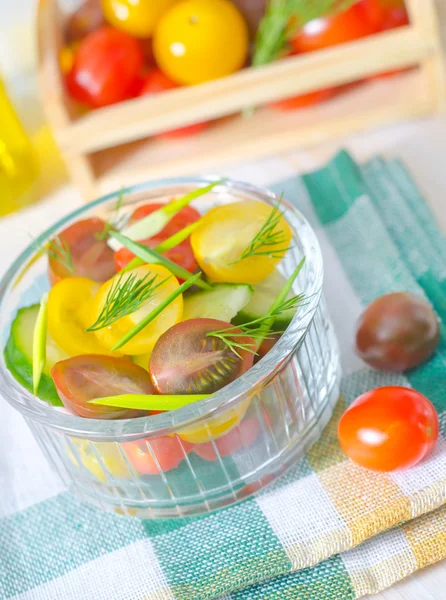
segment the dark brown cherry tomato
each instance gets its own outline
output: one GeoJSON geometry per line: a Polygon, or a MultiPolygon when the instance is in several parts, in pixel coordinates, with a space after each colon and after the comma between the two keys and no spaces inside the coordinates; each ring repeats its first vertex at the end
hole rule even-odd
{"type": "MultiPolygon", "coordinates": [[[[223,341],[216,337],[207,336],[208,333],[230,328],[232,333],[242,334],[240,330],[223,321],[202,318],[184,321],[173,326],[162,335],[157,342],[151,355],[149,367],[153,382],[157,390],[163,394],[175,394],[214,393],[240,376],[252,366],[254,354],[246,349],[238,349],[239,356],[233,353],[223,341]]],[[[246,335],[234,338],[239,343],[247,344],[254,349],[255,345],[254,341],[246,335]]]]}
{"type": "Polygon", "coordinates": [[[154,394],[154,389],[147,371],[127,359],[100,355],[80,355],[58,362],[52,367],[51,372],[57,391],[65,407],[82,417],[100,419],[122,419],[145,415],[147,411],[134,410],[90,404],[89,401],[97,398],[125,394],[154,394]]]}
{"type": "Polygon", "coordinates": [[[71,14],[67,21],[65,32],[67,44],[71,44],[79,41],[98,28],[105,23],[104,17],[99,0],[85,0],[75,12],[71,14]]]}
{"type": "Polygon", "coordinates": [[[432,450],[437,440],[439,427],[438,416],[434,407],[426,397],[412,389],[396,386],[389,386],[370,391],[357,398],[340,419],[338,430],[339,441],[344,451],[351,460],[368,469],[385,472],[412,467],[426,457],[432,450]]]}
{"type": "Polygon", "coordinates": [[[66,83],[68,91],[75,100],[92,108],[97,108],[123,101],[132,97],[138,87],[137,83],[143,66],[143,51],[138,41],[122,31],[117,31],[105,25],[90,34],[81,41],[74,57],[73,67],[66,77],[66,83]]]}
{"type": "Polygon", "coordinates": [[[263,341],[258,350],[254,362],[258,362],[260,360],[272,349],[279,339],[280,339],[281,335],[277,334],[273,334],[275,335],[270,335],[263,341]]]}
{"type": "Polygon", "coordinates": [[[440,332],[437,316],[429,304],[422,299],[410,293],[402,292],[389,294],[381,297],[374,301],[364,312],[358,321],[356,336],[356,348],[359,355],[365,362],[374,368],[396,372],[400,372],[413,368],[427,360],[437,348],[440,338],[440,332]]]}
{"type": "Polygon", "coordinates": [[[106,223],[101,219],[94,217],[74,223],[67,228],[52,241],[49,250],[49,277],[52,284],[66,277],[85,277],[98,282],[104,282],[115,274],[114,253],[108,246],[106,240],[101,238],[106,223]]]}
{"type": "MultiPolygon", "coordinates": [[[[247,448],[253,444],[257,438],[260,430],[260,426],[256,418],[251,417],[243,420],[240,425],[232,429],[226,434],[215,440],[215,446],[220,457],[228,456],[242,448],[247,448]]],[[[206,443],[194,445],[193,452],[203,459],[209,461],[217,461],[218,457],[212,442],[206,442],[206,443]]]]}
{"type": "Polygon", "coordinates": [[[148,475],[159,475],[160,471],[165,472],[177,468],[191,450],[193,445],[186,441],[182,440],[176,435],[172,436],[166,436],[154,439],[140,440],[123,444],[123,449],[131,465],[140,473],[148,475]]]}

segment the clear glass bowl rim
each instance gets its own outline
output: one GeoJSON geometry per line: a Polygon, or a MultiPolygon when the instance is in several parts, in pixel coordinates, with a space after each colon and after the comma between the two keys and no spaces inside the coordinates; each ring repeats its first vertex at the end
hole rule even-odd
{"type": "MultiPolygon", "coordinates": [[[[228,408],[242,396],[272,376],[301,342],[310,324],[321,297],[323,281],[323,262],[319,243],[313,230],[302,213],[283,198],[280,206],[294,214],[308,230],[311,236],[312,254],[305,259],[315,266],[316,274],[312,285],[306,292],[309,301],[305,304],[305,311],[298,311],[288,328],[267,355],[269,364],[274,366],[265,368],[265,356],[241,377],[226,386],[209,398],[173,411],[132,419],[109,420],[87,419],[55,410],[52,406],[36,401],[34,396],[15,379],[6,367],[3,357],[0,363],[0,380],[4,394],[9,403],[27,417],[68,434],[97,441],[111,440],[116,441],[140,438],[142,434],[155,437],[168,434],[192,425],[197,421],[223,407],[228,408]],[[307,324],[293,340],[295,326],[302,323],[307,316],[307,324]]],[[[116,200],[120,193],[133,194],[159,189],[161,196],[163,188],[175,186],[204,186],[216,181],[222,181],[221,187],[244,192],[270,204],[278,203],[278,196],[266,188],[215,175],[195,177],[179,177],[154,180],[127,187],[103,196],[69,213],[46,230],[27,247],[11,265],[0,281],[0,311],[17,276],[39,248],[60,230],[95,208],[116,200]]]]}

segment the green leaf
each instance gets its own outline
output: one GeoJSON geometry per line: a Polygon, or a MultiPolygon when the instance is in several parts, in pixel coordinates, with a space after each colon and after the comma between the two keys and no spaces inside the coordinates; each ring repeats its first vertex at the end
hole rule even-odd
{"type": "MultiPolygon", "coordinates": [[[[118,240],[124,246],[133,252],[135,255],[146,263],[151,264],[160,264],[166,268],[177,277],[186,281],[190,280],[192,276],[190,272],[171,261],[160,254],[155,250],[132,240],[117,232],[114,231],[110,232],[110,236],[118,240]]],[[[203,280],[195,279],[195,282],[198,287],[209,290],[211,286],[203,280]]]]}
{"type": "Polygon", "coordinates": [[[36,396],[42,374],[46,361],[47,322],[48,312],[48,294],[46,293],[41,297],[40,307],[33,333],[33,392],[36,396]]]}
{"type": "Polygon", "coordinates": [[[181,285],[164,300],[139,323],[136,325],[129,331],[113,346],[111,350],[114,351],[118,350],[124,346],[129,341],[143,329],[161,313],[169,304],[190,287],[195,284],[201,275],[201,272],[193,276],[187,281],[186,281],[181,285]]]}
{"type": "Polygon", "coordinates": [[[91,404],[123,408],[153,411],[166,411],[175,410],[184,406],[209,398],[211,395],[207,394],[201,395],[154,395],[125,394],[121,395],[100,398],[89,401],[91,404]]]}

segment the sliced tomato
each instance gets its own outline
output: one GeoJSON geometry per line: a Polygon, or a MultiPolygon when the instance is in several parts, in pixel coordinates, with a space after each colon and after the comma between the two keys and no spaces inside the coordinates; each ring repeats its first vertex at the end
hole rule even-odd
{"type": "MultiPolygon", "coordinates": [[[[199,220],[201,216],[197,210],[190,206],[186,206],[179,211],[169,222],[161,232],[156,235],[162,239],[165,239],[173,235],[187,226],[199,220]]],[[[164,203],[150,203],[139,207],[135,210],[131,218],[131,222],[134,222],[147,216],[165,205],[164,203]]]]}
{"type": "MultiPolygon", "coordinates": [[[[169,90],[175,89],[181,87],[173,81],[158,68],[154,68],[149,71],[146,77],[140,93],[141,96],[147,96],[157,94],[169,90]]],[[[153,138],[166,139],[176,139],[196,135],[207,128],[210,122],[206,121],[207,122],[202,122],[154,135],[153,138]]]]}
{"type": "Polygon", "coordinates": [[[268,338],[263,341],[258,350],[255,362],[261,359],[272,349],[279,339],[280,339],[281,335],[277,334],[268,336],[268,338]]]}
{"type": "Polygon", "coordinates": [[[146,414],[147,412],[90,404],[89,401],[97,398],[125,394],[154,394],[154,389],[149,374],[142,368],[125,358],[118,358],[101,355],[83,355],[70,358],[55,364],[50,371],[60,397],[65,406],[81,417],[100,419],[112,419],[129,418],[146,414]]]}
{"type": "Polygon", "coordinates": [[[292,40],[291,45],[294,52],[301,53],[311,52],[336,45],[352,41],[375,33],[377,29],[369,20],[365,18],[361,7],[356,4],[345,11],[337,13],[333,15],[319,18],[308,22],[301,28],[292,40]]]}
{"type": "Polygon", "coordinates": [[[79,221],[69,226],[51,241],[48,249],[49,263],[49,277],[52,285],[65,277],[84,277],[99,282],[104,282],[116,273],[113,251],[109,248],[105,239],[100,239],[106,225],[102,219],[93,217],[79,221]]]}
{"type": "Polygon", "coordinates": [[[244,420],[236,427],[221,437],[215,440],[214,443],[208,442],[194,445],[193,452],[205,460],[210,461],[217,461],[219,456],[222,457],[228,456],[242,448],[247,448],[253,444],[259,435],[260,427],[256,418],[251,417],[244,420]]]}
{"type": "MultiPolygon", "coordinates": [[[[163,256],[192,273],[196,270],[197,265],[190,243],[189,239],[185,240],[175,247],[165,252],[163,256]]],[[[118,271],[124,268],[135,256],[131,251],[124,247],[115,253],[115,264],[118,271]]],[[[163,240],[163,237],[156,236],[148,240],[142,242],[149,247],[154,248],[160,244],[163,240]]]]}
{"type": "Polygon", "coordinates": [[[296,109],[308,107],[328,100],[336,94],[336,88],[329,88],[317,91],[289,98],[272,103],[268,106],[283,111],[296,110],[296,109]]]}
{"type": "Polygon", "coordinates": [[[156,343],[151,356],[149,367],[153,382],[158,391],[163,394],[178,394],[213,393],[239,377],[252,366],[254,354],[247,349],[238,348],[238,356],[220,338],[206,335],[212,332],[217,332],[229,328],[236,337],[232,338],[239,344],[246,344],[248,348],[255,349],[255,342],[247,336],[243,336],[240,330],[223,321],[212,319],[191,319],[179,323],[165,332],[156,343]]]}
{"type": "Polygon", "coordinates": [[[139,440],[135,442],[129,442],[122,445],[124,451],[131,465],[140,473],[148,475],[159,475],[161,470],[162,474],[178,467],[192,447],[192,444],[182,440],[176,435],[151,439],[139,440]]]}

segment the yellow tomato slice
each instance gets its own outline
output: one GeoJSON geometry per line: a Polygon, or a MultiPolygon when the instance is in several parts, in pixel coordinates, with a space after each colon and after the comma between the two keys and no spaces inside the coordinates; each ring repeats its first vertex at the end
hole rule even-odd
{"type": "Polygon", "coordinates": [[[62,280],[55,284],[49,293],[48,304],[48,329],[51,336],[58,346],[70,356],[86,354],[111,354],[99,342],[94,334],[85,330],[92,324],[90,313],[93,298],[99,288],[99,284],[87,278],[71,277],[62,280]]]}
{"type": "Polygon", "coordinates": [[[132,475],[121,453],[118,448],[114,443],[102,442],[92,442],[77,438],[71,438],[74,448],[67,447],[67,454],[74,465],[79,468],[83,467],[89,470],[96,478],[102,482],[107,482],[108,478],[130,479],[132,475]]]}
{"type": "Polygon", "coordinates": [[[149,369],[149,363],[152,352],[148,352],[148,353],[137,355],[132,356],[132,362],[140,366],[146,370],[148,371],[149,369]]]}
{"type": "Polygon", "coordinates": [[[178,435],[184,440],[194,444],[202,444],[221,437],[230,431],[234,427],[240,423],[244,417],[248,409],[251,400],[251,396],[238,405],[225,411],[220,415],[210,418],[203,424],[188,427],[178,432],[178,435]]]}
{"type": "Polygon", "coordinates": [[[292,237],[292,232],[284,217],[280,217],[276,225],[270,232],[277,244],[273,245],[260,243],[255,251],[251,252],[251,256],[242,257],[256,236],[261,240],[265,240],[265,235],[259,236],[259,233],[275,209],[263,202],[252,200],[247,200],[213,208],[203,217],[201,226],[192,233],[191,242],[195,257],[201,268],[211,280],[221,282],[244,283],[255,284],[266,278],[280,261],[290,244],[292,237]]]}
{"type": "MultiPolygon", "coordinates": [[[[140,279],[156,276],[155,284],[165,281],[155,291],[153,296],[135,312],[121,318],[107,327],[95,331],[98,342],[109,350],[130,330],[172,293],[178,289],[179,285],[178,281],[165,267],[158,265],[144,265],[126,272],[124,275],[118,274],[103,284],[94,298],[92,309],[92,323],[97,319],[106,301],[107,295],[112,287],[117,284],[118,278],[122,277],[121,284],[132,275],[137,275],[140,279]]],[[[150,323],[140,332],[131,339],[122,349],[123,354],[136,355],[150,353],[159,337],[168,329],[181,320],[183,312],[183,302],[181,294],[172,302],[150,323]]]]}

